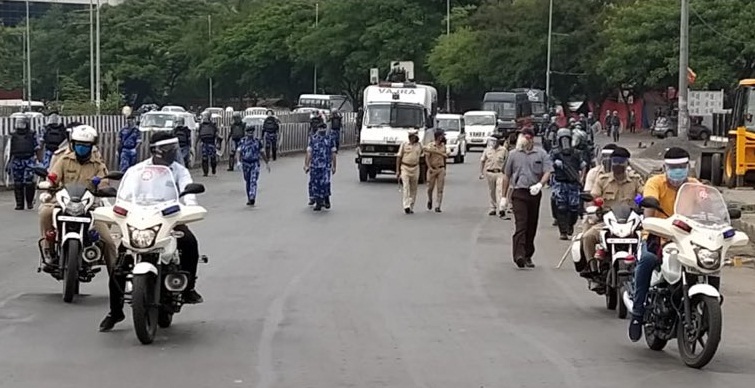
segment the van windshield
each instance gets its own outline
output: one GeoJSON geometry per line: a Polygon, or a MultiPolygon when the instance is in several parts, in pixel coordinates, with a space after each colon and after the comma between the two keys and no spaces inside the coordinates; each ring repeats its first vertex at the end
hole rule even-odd
{"type": "Polygon", "coordinates": [[[419,106],[393,104],[389,105],[372,105],[367,107],[366,120],[366,127],[372,127],[383,126],[396,127],[421,128],[424,124],[424,109],[419,106]]]}
{"type": "Polygon", "coordinates": [[[465,122],[467,126],[484,125],[496,125],[496,120],[495,116],[491,115],[487,115],[485,116],[465,116],[465,122]]]}
{"type": "Polygon", "coordinates": [[[438,119],[437,122],[437,127],[438,129],[442,129],[446,131],[453,131],[457,132],[460,131],[460,120],[458,119],[438,119]]]}
{"type": "Polygon", "coordinates": [[[532,109],[532,114],[540,116],[546,113],[546,110],[545,103],[541,102],[533,102],[531,103],[532,109]]]}
{"type": "Polygon", "coordinates": [[[498,115],[498,117],[506,119],[516,119],[516,107],[515,103],[511,102],[483,102],[483,110],[491,111],[495,111],[498,115]]]}
{"type": "Polygon", "coordinates": [[[172,128],[176,120],[176,116],[174,114],[164,113],[158,114],[147,114],[143,115],[139,126],[147,127],[172,128]]]}

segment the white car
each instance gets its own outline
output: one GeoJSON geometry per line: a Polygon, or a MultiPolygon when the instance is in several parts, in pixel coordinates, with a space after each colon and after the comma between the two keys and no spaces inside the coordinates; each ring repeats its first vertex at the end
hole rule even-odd
{"type": "Polygon", "coordinates": [[[165,106],[161,108],[161,112],[186,112],[185,108],[184,108],[180,106],[165,106]]]}
{"type": "Polygon", "coordinates": [[[250,107],[245,110],[244,113],[247,116],[266,116],[266,112],[270,109],[262,107],[261,107],[250,107]]]}
{"type": "Polygon", "coordinates": [[[141,115],[139,123],[139,129],[141,132],[164,131],[171,131],[175,128],[178,116],[179,113],[172,112],[152,111],[141,115]]]}
{"type": "Polygon", "coordinates": [[[464,114],[464,121],[467,141],[466,150],[468,151],[473,148],[486,148],[488,139],[496,130],[498,125],[497,114],[493,111],[469,111],[464,114]]]}
{"type": "Polygon", "coordinates": [[[462,115],[454,114],[438,114],[436,117],[436,122],[435,126],[436,130],[443,130],[447,141],[446,148],[449,158],[453,158],[455,163],[463,163],[467,152],[466,147],[467,143],[466,138],[464,119],[462,115]]]}

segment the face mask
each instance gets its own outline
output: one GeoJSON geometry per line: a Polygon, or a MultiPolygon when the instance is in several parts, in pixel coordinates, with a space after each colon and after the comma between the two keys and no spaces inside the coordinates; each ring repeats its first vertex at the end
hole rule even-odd
{"type": "Polygon", "coordinates": [[[77,144],[75,145],[74,146],[74,151],[77,157],[82,157],[80,158],[88,157],[91,153],[92,149],[92,145],[81,144],[77,144]]]}
{"type": "Polygon", "coordinates": [[[156,153],[155,157],[152,161],[156,164],[168,166],[172,164],[173,162],[178,160],[177,157],[177,149],[174,147],[171,148],[163,149],[156,153]]]}
{"type": "Polygon", "coordinates": [[[668,179],[674,184],[679,184],[683,182],[687,179],[688,175],[688,167],[678,168],[668,169],[666,173],[668,179]]]}
{"type": "Polygon", "coordinates": [[[615,165],[611,167],[611,169],[614,175],[624,175],[626,172],[627,167],[623,165],[615,165]]]}

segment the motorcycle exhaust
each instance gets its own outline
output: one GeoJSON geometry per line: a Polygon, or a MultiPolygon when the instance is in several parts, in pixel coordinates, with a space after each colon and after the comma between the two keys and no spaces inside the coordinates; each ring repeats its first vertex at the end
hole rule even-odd
{"type": "Polygon", "coordinates": [[[628,311],[633,311],[633,302],[631,298],[630,297],[629,293],[625,290],[623,294],[622,293],[622,298],[625,306],[626,306],[628,311]]]}
{"type": "Polygon", "coordinates": [[[164,283],[167,290],[171,292],[181,292],[185,290],[187,286],[188,282],[188,276],[185,274],[180,273],[176,274],[170,274],[166,275],[164,283]]]}
{"type": "Polygon", "coordinates": [[[83,250],[83,257],[86,262],[92,264],[100,260],[102,256],[102,253],[99,247],[95,245],[91,245],[93,246],[88,247],[83,250]]]}

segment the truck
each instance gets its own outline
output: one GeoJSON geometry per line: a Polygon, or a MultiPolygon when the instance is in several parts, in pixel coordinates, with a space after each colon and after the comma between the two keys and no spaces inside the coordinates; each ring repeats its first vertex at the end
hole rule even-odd
{"type": "Polygon", "coordinates": [[[533,117],[533,124],[535,124],[539,132],[545,129],[548,124],[548,120],[543,116],[548,113],[547,111],[545,91],[537,89],[520,88],[511,90],[514,92],[527,94],[531,107],[531,114],[533,117]]]}
{"type": "MultiPolygon", "coordinates": [[[[366,87],[363,94],[363,105],[364,117],[360,131],[360,139],[355,160],[360,182],[366,182],[370,179],[375,179],[378,174],[389,173],[396,174],[396,159],[400,145],[408,140],[408,130],[418,129],[420,141],[424,146],[434,140],[434,124],[438,106],[437,90],[431,86],[406,81],[398,83],[385,81],[366,87]]],[[[420,183],[424,183],[427,167],[423,158],[420,162],[420,183]]]]}
{"type": "Polygon", "coordinates": [[[527,93],[509,91],[507,92],[486,92],[483,98],[482,111],[495,111],[500,122],[498,130],[505,133],[517,129],[520,121],[526,118],[531,118],[532,112],[532,104],[527,93]]]}

